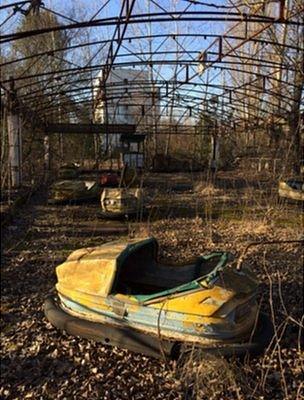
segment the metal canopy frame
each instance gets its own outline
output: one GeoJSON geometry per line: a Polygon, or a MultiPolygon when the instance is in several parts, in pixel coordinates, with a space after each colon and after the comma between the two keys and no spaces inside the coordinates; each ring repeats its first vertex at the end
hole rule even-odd
{"type": "MultiPolygon", "coordinates": [[[[143,3],[135,0],[122,0],[118,16],[104,17],[105,8],[110,10],[114,0],[108,0],[91,19],[80,22],[53,9],[41,7],[57,16],[60,21],[57,25],[28,31],[4,32],[0,39],[0,45],[13,46],[19,42],[55,32],[75,32],[94,29],[96,33],[105,27],[112,28],[111,34],[101,40],[81,40],[71,41],[68,45],[25,56],[2,59],[1,92],[12,96],[12,86],[17,99],[14,107],[24,116],[35,115],[36,123],[45,126],[58,123],[58,99],[60,99],[60,117],[67,121],[80,112],[88,121],[99,107],[106,109],[106,116],[103,126],[109,126],[108,133],[114,132],[115,117],[119,111],[117,105],[127,100],[133,109],[138,108],[136,123],[138,131],[151,135],[164,132],[166,126],[171,134],[179,122],[190,130],[203,118],[214,121],[220,132],[247,127],[266,126],[280,120],[286,121],[301,97],[303,88],[303,43],[301,39],[303,31],[304,6],[300,0],[293,0],[287,4],[284,0],[273,1],[277,16],[267,16],[268,0],[255,4],[233,0],[228,3],[181,1],[178,10],[174,3],[149,0],[147,8],[141,9],[143,3]],[[140,73],[138,79],[131,79],[126,90],[125,82],[110,82],[109,78],[116,70],[131,68],[140,73]],[[41,61],[52,63],[56,58],[63,68],[38,72],[33,68],[41,61]],[[82,63],[73,61],[73,54],[84,49],[95,52],[88,62],[82,63]],[[227,25],[226,31],[211,32],[207,23],[227,25]],[[150,71],[150,79],[142,80],[140,76],[141,71],[150,71]],[[289,32],[297,33],[298,41],[291,40],[289,32]],[[144,101],[146,93],[152,97],[148,106],[144,101]],[[169,124],[166,114],[172,116],[169,124]],[[147,33],[142,31],[148,26],[147,33]],[[155,107],[159,108],[155,116],[155,107]]],[[[0,24],[4,30],[8,20],[32,5],[30,1],[20,1],[1,6],[0,10],[11,10],[11,14],[0,24]]],[[[300,109],[304,105],[300,100],[300,109]]],[[[102,128],[100,133],[107,130],[102,128]]]]}

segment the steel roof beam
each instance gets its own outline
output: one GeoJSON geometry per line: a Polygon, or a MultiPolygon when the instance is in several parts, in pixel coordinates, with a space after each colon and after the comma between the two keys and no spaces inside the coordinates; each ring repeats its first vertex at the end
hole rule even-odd
{"type": "MultiPolygon", "coordinates": [[[[0,66],[4,66],[13,64],[17,62],[21,62],[37,57],[45,55],[51,56],[56,53],[79,48],[84,47],[111,43],[112,39],[108,40],[96,41],[91,42],[83,43],[79,44],[56,49],[49,51],[42,52],[29,56],[7,61],[0,64],[0,66]]],[[[221,35],[223,39],[239,40],[243,40],[246,38],[243,36],[225,35],[207,34],[209,33],[199,34],[201,33],[193,34],[176,34],[173,36],[180,37],[198,37],[206,39],[209,38],[219,38],[221,35]]],[[[303,49],[303,45],[301,48],[289,44],[276,42],[264,39],[250,38],[250,42],[265,44],[272,46],[276,45],[277,46],[290,49],[295,50],[303,49]]],[[[154,39],[166,37],[171,37],[173,34],[154,34],[156,35],[136,36],[130,36],[122,38],[122,41],[130,41],[146,39],[154,39]]]]}
{"type": "Polygon", "coordinates": [[[98,134],[107,132],[113,134],[122,133],[131,134],[136,132],[136,126],[131,124],[89,124],[79,123],[75,124],[69,123],[58,123],[54,124],[48,123],[45,128],[45,132],[48,134],[62,133],[63,134],[98,134]]]}
{"type": "Polygon", "coordinates": [[[174,22],[177,20],[171,16],[179,16],[179,21],[200,22],[206,21],[211,22],[242,22],[246,21],[246,23],[268,23],[279,24],[283,23],[288,25],[303,26],[304,23],[289,19],[282,21],[274,18],[261,15],[242,13],[237,13],[212,11],[173,11],[175,12],[150,13],[146,13],[129,16],[107,18],[64,25],[50,27],[14,33],[4,35],[0,36],[0,43],[5,43],[16,40],[34,36],[45,33],[58,31],[91,27],[111,26],[115,26],[127,24],[140,24],[156,22],[174,22]]]}

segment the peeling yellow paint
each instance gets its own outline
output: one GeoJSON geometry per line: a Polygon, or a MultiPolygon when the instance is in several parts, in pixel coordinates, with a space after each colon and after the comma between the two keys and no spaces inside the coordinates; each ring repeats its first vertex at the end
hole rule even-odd
{"type": "MultiPolygon", "coordinates": [[[[234,296],[233,292],[224,290],[216,286],[211,289],[202,290],[197,292],[191,293],[170,299],[170,296],[166,301],[166,310],[188,314],[187,318],[192,318],[191,315],[197,315],[210,317],[213,314],[226,302],[234,296]],[[214,301],[214,303],[209,303],[205,304],[204,300],[211,297],[214,301]]],[[[163,302],[159,302],[147,307],[156,308],[158,309],[162,307],[163,302]]]]}

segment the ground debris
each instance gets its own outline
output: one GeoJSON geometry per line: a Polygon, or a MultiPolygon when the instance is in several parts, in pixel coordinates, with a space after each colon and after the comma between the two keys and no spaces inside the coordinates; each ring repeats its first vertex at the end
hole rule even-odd
{"type": "MultiPolygon", "coordinates": [[[[30,223],[47,226],[52,224],[77,223],[77,218],[95,219],[97,206],[87,207],[85,216],[82,208],[64,207],[49,207],[34,203],[30,205],[32,216],[19,217],[18,234],[13,241],[9,231],[2,258],[1,347],[1,380],[0,397],[4,399],[24,399],[28,398],[59,399],[71,398],[82,399],[205,399],[300,399],[303,394],[301,390],[303,359],[303,351],[301,347],[301,325],[303,321],[303,290],[302,251],[300,246],[291,244],[250,249],[246,260],[257,273],[261,281],[261,308],[273,316],[276,323],[279,341],[274,341],[264,356],[239,364],[229,364],[225,375],[225,361],[214,361],[215,369],[209,369],[201,381],[205,386],[198,387],[193,375],[199,372],[195,365],[189,366],[189,374],[182,373],[173,361],[167,365],[161,361],[120,349],[103,346],[94,342],[68,336],[52,327],[44,318],[42,307],[44,299],[52,290],[55,283],[55,267],[74,249],[103,243],[118,238],[109,236],[91,237],[65,236],[53,230],[30,230],[30,223]]],[[[155,236],[160,243],[161,257],[175,261],[186,260],[194,256],[216,250],[227,250],[238,256],[251,240],[299,238],[302,229],[293,226],[285,227],[275,226],[268,218],[254,219],[243,215],[242,220],[210,220],[198,217],[160,220],[151,223],[146,232],[155,236]]]]}

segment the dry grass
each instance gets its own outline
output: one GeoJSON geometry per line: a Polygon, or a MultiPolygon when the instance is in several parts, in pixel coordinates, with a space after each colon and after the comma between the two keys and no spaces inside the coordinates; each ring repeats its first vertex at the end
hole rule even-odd
{"type": "Polygon", "coordinates": [[[197,194],[204,196],[217,196],[225,194],[225,193],[222,189],[216,188],[213,184],[209,183],[205,184],[200,182],[195,185],[194,184],[194,189],[197,194]]]}
{"type": "MultiPolygon", "coordinates": [[[[43,316],[42,307],[43,300],[55,282],[54,268],[75,248],[105,243],[118,238],[106,236],[82,236],[67,234],[57,226],[78,228],[81,221],[95,221],[100,206],[60,207],[49,207],[38,201],[27,208],[17,221],[15,229],[6,230],[6,246],[3,251],[2,280],[2,298],[3,302],[1,328],[2,353],[0,397],[6,399],[40,398],[45,399],[126,399],[257,400],[299,400],[303,398],[303,383],[304,357],[302,344],[303,328],[303,249],[297,244],[272,245],[264,248],[251,248],[246,259],[258,276],[261,284],[259,296],[261,309],[270,316],[276,328],[274,338],[264,355],[240,362],[207,356],[201,352],[191,354],[180,363],[171,362],[167,365],[159,361],[123,350],[104,347],[97,343],[64,335],[47,323],[43,316]]],[[[229,216],[219,213],[216,218],[212,216],[192,218],[163,219],[138,225],[130,223],[130,234],[140,236],[153,235],[158,239],[162,258],[180,262],[197,255],[220,249],[233,252],[238,257],[250,241],[297,238],[303,234],[300,211],[296,208],[289,209],[269,199],[262,193],[253,190],[248,193],[247,200],[240,200],[241,213],[229,216]],[[256,207],[260,208],[260,213],[256,214],[256,207]]],[[[209,195],[210,208],[216,200],[216,195],[209,195]]]]}
{"type": "MultiPolygon", "coordinates": [[[[261,282],[260,291],[260,304],[262,311],[269,315],[275,328],[275,334],[265,354],[253,359],[246,358],[242,363],[206,355],[202,352],[194,353],[183,363],[175,369],[175,377],[183,389],[185,397],[192,400],[206,399],[279,400],[300,400],[304,396],[302,374],[304,369],[303,330],[303,250],[299,244],[280,244],[267,247],[258,247],[250,249],[245,260],[256,272],[261,282]]],[[[186,259],[191,254],[211,251],[219,248],[232,251],[238,256],[250,241],[300,238],[302,231],[300,222],[292,226],[278,227],[273,219],[262,216],[253,220],[243,214],[242,219],[228,222],[219,218],[206,227],[204,219],[159,222],[157,234],[161,236],[164,247],[163,258],[176,258],[175,247],[183,248],[182,257],[186,259]],[[168,246],[168,237],[171,238],[168,246]]]]}
{"type": "Polygon", "coordinates": [[[186,399],[197,400],[216,400],[221,398],[225,393],[229,392],[233,395],[235,399],[242,399],[240,384],[242,372],[235,361],[229,361],[221,357],[209,354],[201,350],[193,349],[189,354],[180,356],[181,358],[174,368],[174,375],[180,384],[186,399]]]}

